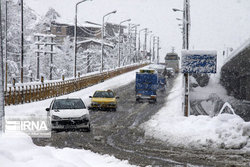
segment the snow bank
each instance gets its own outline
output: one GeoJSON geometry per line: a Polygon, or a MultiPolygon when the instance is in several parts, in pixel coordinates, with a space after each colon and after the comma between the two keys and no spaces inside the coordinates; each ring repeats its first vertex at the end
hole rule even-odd
{"type": "Polygon", "coordinates": [[[249,143],[250,143],[249,137],[250,127],[250,123],[246,122],[237,115],[221,114],[215,117],[203,116],[194,116],[184,117],[182,111],[182,100],[183,96],[182,91],[182,77],[180,73],[175,82],[176,83],[168,97],[167,97],[165,106],[147,122],[146,122],[140,126],[145,130],[145,136],[156,138],[161,140],[165,142],[169,145],[178,147],[211,148],[228,148],[239,149],[245,147],[246,145],[250,151],[249,143]]]}
{"type": "MultiPolygon", "coordinates": [[[[210,77],[208,85],[204,87],[197,87],[192,89],[194,90],[190,91],[190,100],[194,100],[198,99],[199,100],[204,99],[208,99],[211,94],[217,94],[221,99],[225,99],[227,95],[227,92],[225,88],[219,84],[220,80],[220,74],[218,73],[216,74],[210,74],[210,77]]],[[[196,83],[195,79],[191,76],[190,78],[192,83],[196,83]]]]}
{"type": "Polygon", "coordinates": [[[51,147],[45,146],[47,147],[41,147],[34,145],[30,137],[24,134],[19,134],[18,137],[10,137],[5,134],[0,135],[0,157],[1,167],[12,167],[16,166],[21,167],[45,167],[43,166],[49,167],[53,167],[57,166],[64,167],[118,167],[116,166],[123,167],[128,167],[133,165],[129,165],[128,161],[123,161],[119,160],[112,156],[106,155],[101,155],[85,150],[66,148],[62,149],[58,149],[51,147]]]}
{"type": "Polygon", "coordinates": [[[222,114],[212,118],[208,116],[189,116],[188,118],[184,117],[168,117],[167,118],[165,114],[165,120],[157,124],[147,123],[145,126],[146,131],[146,135],[165,141],[167,145],[172,145],[178,147],[192,147],[199,148],[203,147],[222,148],[227,148],[240,149],[244,147],[249,142],[249,137],[245,136],[244,127],[248,125],[239,117],[234,115],[226,114],[222,114]]]}

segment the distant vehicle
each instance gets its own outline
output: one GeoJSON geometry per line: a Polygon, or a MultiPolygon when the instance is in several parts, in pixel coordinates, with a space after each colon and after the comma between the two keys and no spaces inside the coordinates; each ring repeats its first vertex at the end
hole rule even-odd
{"type": "Polygon", "coordinates": [[[157,71],[158,84],[158,88],[161,89],[165,88],[163,89],[165,89],[166,84],[166,80],[167,72],[168,72],[165,65],[161,64],[152,64],[154,65],[150,65],[149,68],[149,69],[153,69],[157,71]]]}
{"type": "Polygon", "coordinates": [[[170,78],[174,77],[175,73],[174,69],[172,68],[166,68],[166,74],[168,78],[170,78]]]}
{"type": "Polygon", "coordinates": [[[156,102],[157,100],[158,79],[158,75],[156,71],[157,70],[151,69],[141,69],[139,73],[138,71],[136,74],[136,82],[135,86],[136,96],[136,101],[148,100],[151,102],[156,102]]]}
{"type": "Polygon", "coordinates": [[[52,130],[59,130],[78,129],[85,129],[88,131],[92,130],[91,129],[90,124],[90,117],[89,112],[81,98],[57,98],[52,101],[49,108],[46,108],[46,112],[47,111],[49,116],[51,116],[51,120],[52,130]]]}
{"type": "Polygon", "coordinates": [[[179,72],[179,61],[180,59],[177,53],[171,52],[173,53],[167,53],[167,54],[165,58],[165,63],[167,68],[173,68],[176,74],[177,73],[179,72]]]}
{"type": "Polygon", "coordinates": [[[106,109],[116,111],[117,109],[117,99],[120,97],[116,97],[114,92],[111,90],[99,90],[95,92],[93,96],[89,96],[91,99],[91,104],[89,108],[90,109],[94,109],[92,110],[99,109],[101,110],[106,109]]]}

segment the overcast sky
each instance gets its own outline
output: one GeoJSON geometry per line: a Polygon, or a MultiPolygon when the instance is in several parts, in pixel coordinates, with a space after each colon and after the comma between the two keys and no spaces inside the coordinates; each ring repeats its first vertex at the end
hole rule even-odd
{"type": "MultiPolygon", "coordinates": [[[[80,23],[86,21],[86,20],[99,23],[102,23],[102,16],[111,11],[117,10],[116,14],[111,15],[106,19],[110,22],[113,22],[119,24],[120,21],[130,18],[132,19],[131,23],[140,24],[139,30],[146,27],[153,31],[154,34],[160,37],[160,43],[161,49],[160,53],[162,61],[167,52],[170,52],[173,45],[179,54],[182,46],[182,35],[178,24],[182,22],[176,20],[177,17],[182,18],[182,12],[173,12],[172,8],[183,9],[183,0],[94,0],[92,1],[87,1],[79,5],[78,11],[79,9],[78,18],[80,23]]],[[[226,47],[231,47],[236,48],[250,37],[250,0],[190,0],[191,4],[191,26],[190,49],[209,49],[221,51],[226,47]]],[[[25,3],[41,15],[45,14],[49,7],[52,7],[61,14],[64,21],[74,23],[74,10],[75,4],[80,0],[24,0],[25,3]]]]}

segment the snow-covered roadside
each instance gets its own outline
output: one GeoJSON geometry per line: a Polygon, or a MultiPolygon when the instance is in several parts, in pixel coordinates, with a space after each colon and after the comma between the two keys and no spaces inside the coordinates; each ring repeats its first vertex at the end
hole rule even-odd
{"type": "MultiPolygon", "coordinates": [[[[215,94],[222,99],[226,101],[229,97],[228,98],[227,93],[224,87],[219,84],[220,78],[220,73],[216,73],[218,74],[210,74],[210,77],[208,85],[205,87],[197,87],[192,89],[192,91],[190,91],[190,100],[196,100],[196,99],[200,100],[205,99],[203,100],[208,99],[211,94],[215,94]]],[[[190,82],[195,83],[196,83],[195,79],[191,76],[190,82]]]]}
{"type": "Polygon", "coordinates": [[[250,151],[250,144],[249,133],[250,123],[246,122],[237,115],[223,114],[214,117],[204,116],[194,116],[184,117],[182,111],[182,77],[180,73],[176,80],[171,92],[167,98],[165,106],[147,122],[146,122],[140,126],[145,130],[145,136],[156,138],[161,140],[172,146],[189,148],[193,147],[198,148],[239,148],[237,149],[244,148],[250,151]]]}
{"type": "Polygon", "coordinates": [[[123,167],[133,167],[125,160],[121,161],[112,156],[106,155],[100,155],[87,150],[66,148],[62,149],[57,149],[53,147],[45,146],[47,147],[41,147],[34,145],[30,137],[25,134],[19,134],[18,137],[10,137],[4,134],[0,135],[0,159],[1,167],[53,167],[57,166],[64,167],[118,167],[116,166],[123,167]]]}
{"type": "MultiPolygon", "coordinates": [[[[57,149],[53,147],[40,147],[33,144],[31,138],[24,134],[20,135],[17,137],[11,137],[4,134],[0,134],[0,161],[1,167],[18,166],[18,167],[23,166],[48,166],[55,167],[53,166],[72,167],[110,167],[117,166],[121,167],[130,166],[128,162],[119,160],[112,156],[106,155],[100,155],[87,150],[66,148],[62,149],[57,149]]],[[[95,90],[114,89],[132,82],[135,80],[135,74],[137,70],[127,73],[121,75],[111,79],[107,80],[102,83],[92,86],[82,90],[65,96],[66,97],[78,97],[82,98],[86,105],[90,104],[89,96],[93,94],[95,90]]],[[[18,115],[22,116],[27,115],[46,115],[45,108],[50,106],[52,99],[48,99],[42,101],[20,105],[12,106],[6,106],[6,115],[18,115]]]]}

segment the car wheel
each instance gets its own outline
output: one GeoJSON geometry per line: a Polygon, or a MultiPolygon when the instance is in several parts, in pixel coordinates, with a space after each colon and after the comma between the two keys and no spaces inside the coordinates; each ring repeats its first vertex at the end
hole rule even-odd
{"type": "Polygon", "coordinates": [[[89,132],[91,131],[91,127],[90,122],[88,128],[86,128],[86,131],[89,132]]]}
{"type": "Polygon", "coordinates": [[[136,98],[136,102],[139,103],[141,103],[142,102],[140,98],[136,98]]]}
{"type": "Polygon", "coordinates": [[[157,100],[155,99],[151,99],[153,100],[148,100],[150,101],[148,102],[153,104],[157,102],[157,100]]]}

